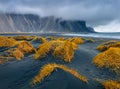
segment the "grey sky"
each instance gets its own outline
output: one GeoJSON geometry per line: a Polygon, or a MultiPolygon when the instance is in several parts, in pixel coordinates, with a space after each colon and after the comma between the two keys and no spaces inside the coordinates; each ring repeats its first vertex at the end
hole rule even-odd
{"type": "MultiPolygon", "coordinates": [[[[37,14],[41,16],[46,16],[53,15],[57,17],[61,17],[65,19],[75,19],[84,20],[88,23],[86,24],[95,27],[97,29],[103,25],[103,26],[107,26],[110,27],[108,25],[115,22],[117,23],[117,27],[118,26],[120,25],[120,10],[119,12],[120,6],[120,0],[0,0],[0,11],[3,12],[9,12],[26,13],[33,13],[37,14]]],[[[119,32],[120,30],[119,28],[119,30],[117,29],[119,32]]],[[[112,28],[111,31],[113,30],[112,28]]]]}

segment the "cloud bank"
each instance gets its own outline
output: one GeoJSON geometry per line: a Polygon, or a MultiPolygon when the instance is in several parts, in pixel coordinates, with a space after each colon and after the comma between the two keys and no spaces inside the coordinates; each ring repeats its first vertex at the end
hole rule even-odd
{"type": "Polygon", "coordinates": [[[85,20],[87,23],[87,25],[95,27],[96,31],[115,31],[120,32],[120,29],[116,29],[119,27],[120,23],[120,10],[119,12],[120,4],[120,0],[0,0],[0,10],[1,14],[2,12],[6,13],[4,12],[24,13],[30,13],[37,14],[41,16],[50,16],[52,15],[57,17],[61,17],[65,19],[70,19],[85,20]],[[110,27],[114,27],[115,25],[116,30],[110,28],[110,27]]]}
{"type": "Polygon", "coordinates": [[[120,22],[116,21],[113,21],[108,24],[104,25],[100,25],[94,28],[96,30],[94,31],[101,32],[120,32],[120,22]]]}

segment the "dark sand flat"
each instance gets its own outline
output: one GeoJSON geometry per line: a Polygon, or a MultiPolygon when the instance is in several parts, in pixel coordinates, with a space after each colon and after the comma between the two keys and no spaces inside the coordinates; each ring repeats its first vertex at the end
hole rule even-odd
{"type": "MultiPolygon", "coordinates": [[[[83,44],[79,45],[79,49],[77,50],[76,50],[74,58],[71,63],[66,63],[61,60],[59,60],[54,57],[50,55],[45,58],[41,60],[37,60],[37,61],[33,59],[33,55],[29,55],[24,58],[24,59],[20,61],[12,60],[0,65],[0,89],[104,89],[102,85],[97,81],[96,82],[95,78],[106,80],[104,79],[115,79],[115,73],[107,69],[102,69],[98,68],[93,64],[92,63],[93,58],[100,52],[96,50],[96,47],[103,42],[99,42],[99,38],[96,39],[94,38],[97,41],[95,42],[87,42],[83,44]],[[59,70],[53,72],[50,76],[46,77],[42,82],[43,83],[38,83],[37,85],[33,86],[30,84],[33,78],[38,74],[41,67],[48,63],[54,63],[63,64],[71,68],[75,69],[81,74],[85,76],[89,79],[89,83],[85,83],[81,81],[72,75],[60,69],[57,69],[59,70]]],[[[104,39],[105,41],[110,40],[108,39],[104,39]]],[[[37,46],[35,43],[33,45],[37,46]]]]}

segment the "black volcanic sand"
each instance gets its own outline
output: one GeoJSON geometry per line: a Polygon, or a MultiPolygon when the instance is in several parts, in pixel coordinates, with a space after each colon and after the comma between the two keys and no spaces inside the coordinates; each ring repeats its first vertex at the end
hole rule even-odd
{"type": "MultiPolygon", "coordinates": [[[[73,60],[71,63],[67,63],[61,60],[59,60],[55,58],[51,55],[49,55],[45,58],[40,60],[35,60],[33,59],[33,55],[29,55],[24,58],[22,61],[12,60],[0,65],[0,89],[104,89],[104,88],[99,82],[94,79],[96,78],[105,80],[108,79],[116,79],[115,74],[115,73],[109,70],[104,68],[102,69],[98,68],[93,64],[92,63],[93,58],[100,52],[96,50],[96,47],[103,42],[98,41],[101,39],[96,38],[98,39],[93,38],[97,41],[95,42],[87,42],[81,45],[79,45],[79,49],[75,51],[75,55],[73,60]],[[72,68],[76,69],[79,73],[85,76],[89,79],[89,83],[85,83],[81,81],[72,75],[60,69],[57,69],[59,70],[53,72],[50,76],[46,77],[42,82],[43,83],[38,83],[37,85],[33,86],[30,84],[33,78],[38,74],[41,67],[48,63],[54,63],[63,64],[71,68],[72,68]]],[[[33,45],[37,47],[38,45],[38,43],[33,42],[33,45]]],[[[105,41],[110,40],[108,39],[104,39],[105,41]]],[[[0,52],[1,54],[2,52],[2,51],[0,52]]]]}

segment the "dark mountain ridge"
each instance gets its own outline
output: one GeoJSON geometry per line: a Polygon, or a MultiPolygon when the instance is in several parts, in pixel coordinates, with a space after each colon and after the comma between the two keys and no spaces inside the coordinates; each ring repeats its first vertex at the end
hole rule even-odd
{"type": "Polygon", "coordinates": [[[77,20],[64,20],[60,18],[56,18],[53,16],[45,17],[41,17],[37,15],[29,14],[18,14],[8,13],[6,14],[0,14],[0,32],[42,32],[40,33],[45,32],[45,33],[52,32],[50,33],[54,32],[67,33],[72,33],[70,32],[77,33],[75,32],[80,33],[85,33],[94,32],[93,28],[89,27],[86,26],[86,22],[85,21],[77,20]]]}

